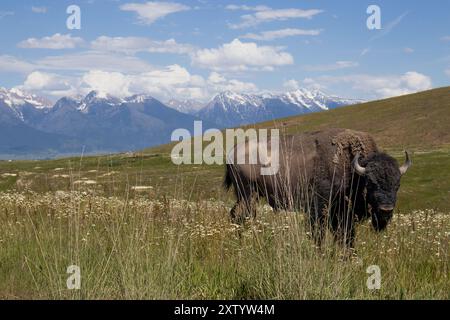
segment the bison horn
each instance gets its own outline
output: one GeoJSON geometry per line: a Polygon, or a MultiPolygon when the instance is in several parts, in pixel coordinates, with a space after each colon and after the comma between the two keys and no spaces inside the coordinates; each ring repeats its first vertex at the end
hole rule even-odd
{"type": "Polygon", "coordinates": [[[399,168],[401,175],[404,175],[407,171],[408,170],[412,163],[412,162],[409,155],[408,151],[405,151],[406,159],[405,158],[405,163],[399,168]]]}
{"type": "Polygon", "coordinates": [[[360,175],[365,175],[366,171],[366,169],[360,165],[358,161],[360,155],[359,151],[355,156],[353,160],[353,166],[356,172],[360,175]]]}

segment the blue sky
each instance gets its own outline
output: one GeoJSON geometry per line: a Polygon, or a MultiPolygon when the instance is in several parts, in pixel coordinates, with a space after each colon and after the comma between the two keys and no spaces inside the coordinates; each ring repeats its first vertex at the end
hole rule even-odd
{"type": "Polygon", "coordinates": [[[205,0],[152,2],[132,0],[40,1],[2,0],[0,6],[0,87],[16,87],[55,99],[62,96],[84,94],[93,89],[119,96],[137,93],[148,93],[164,101],[172,98],[206,100],[219,91],[230,90],[249,92],[292,90],[301,87],[319,88],[325,92],[351,98],[375,99],[450,85],[450,1],[367,1],[361,0],[325,1],[315,0],[293,1],[211,1],[205,0]],[[65,24],[69,15],[65,12],[69,5],[79,5],[81,12],[81,30],[69,30],[65,24]],[[378,5],[381,10],[381,30],[369,30],[365,22],[369,16],[366,11],[370,4],[378,5]]]}

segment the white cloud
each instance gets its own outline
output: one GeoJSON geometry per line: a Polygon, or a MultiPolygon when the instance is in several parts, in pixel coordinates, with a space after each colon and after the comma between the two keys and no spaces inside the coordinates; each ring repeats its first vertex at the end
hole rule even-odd
{"type": "Polygon", "coordinates": [[[446,75],[450,77],[450,68],[448,69],[445,70],[446,75]]]}
{"type": "Polygon", "coordinates": [[[53,56],[47,56],[35,62],[39,69],[54,70],[87,71],[98,69],[105,71],[115,72],[136,73],[151,70],[154,68],[143,60],[133,56],[127,56],[109,53],[89,51],[79,53],[53,56]]]}
{"type": "Polygon", "coordinates": [[[56,34],[38,39],[36,38],[30,38],[19,43],[18,46],[22,48],[35,49],[72,49],[77,47],[83,44],[84,40],[79,37],[73,37],[69,34],[61,35],[63,34],[56,33],[56,34]]]}
{"type": "Polygon", "coordinates": [[[299,89],[303,87],[311,89],[317,89],[321,90],[326,88],[322,85],[321,85],[315,80],[311,78],[305,78],[301,83],[297,80],[293,79],[288,80],[283,83],[283,87],[287,90],[292,91],[299,89]]]}
{"type": "Polygon", "coordinates": [[[209,91],[214,93],[219,92],[225,91],[246,92],[246,93],[251,92],[256,92],[258,89],[256,85],[250,82],[244,82],[234,79],[228,80],[222,75],[216,72],[212,72],[207,79],[207,83],[209,87],[209,91]]]}
{"type": "Polygon", "coordinates": [[[360,56],[364,56],[370,52],[371,50],[371,48],[365,48],[361,51],[360,56]]]}
{"type": "Polygon", "coordinates": [[[243,92],[252,92],[257,90],[256,84],[245,82],[234,79],[228,79],[216,72],[212,72],[206,80],[202,77],[198,75],[192,75],[184,68],[178,65],[171,65],[164,68],[132,76],[130,76],[131,81],[129,90],[133,93],[148,93],[164,101],[172,98],[181,99],[193,99],[205,101],[218,92],[228,90],[243,92]]]}
{"type": "Polygon", "coordinates": [[[14,12],[10,11],[0,11],[0,20],[5,17],[9,16],[13,16],[14,14],[14,12]]]}
{"type": "Polygon", "coordinates": [[[336,61],[335,63],[326,65],[313,65],[305,66],[304,69],[308,71],[319,72],[332,71],[356,67],[359,65],[357,62],[351,61],[336,61]]]}
{"type": "Polygon", "coordinates": [[[191,9],[187,6],[179,3],[169,2],[148,2],[144,3],[127,3],[120,6],[120,9],[124,11],[131,11],[135,12],[138,16],[139,22],[146,24],[152,24],[157,20],[166,16],[170,14],[182,11],[185,11],[191,9]]]}
{"type": "Polygon", "coordinates": [[[241,16],[241,22],[236,24],[230,24],[229,27],[233,29],[237,29],[257,26],[262,23],[273,21],[284,21],[284,20],[300,18],[306,19],[310,19],[323,11],[318,9],[312,9],[304,10],[295,8],[283,9],[276,9],[267,8],[257,11],[252,14],[246,14],[241,16]]]}
{"type": "Polygon", "coordinates": [[[398,25],[399,25],[404,18],[406,15],[407,17],[408,12],[404,12],[404,13],[397,17],[397,18],[390,22],[384,27],[373,37],[368,41],[372,41],[383,37],[387,35],[398,25]]]}
{"type": "Polygon", "coordinates": [[[227,7],[225,8],[229,10],[233,10],[252,11],[260,11],[271,10],[271,8],[267,6],[261,5],[256,6],[238,5],[233,4],[225,6],[227,7]]]}
{"type": "Polygon", "coordinates": [[[393,75],[381,76],[365,75],[329,76],[324,76],[313,80],[324,85],[341,84],[346,84],[350,85],[352,89],[363,93],[372,95],[380,98],[384,98],[412,93],[427,90],[432,88],[432,83],[431,78],[423,74],[414,71],[410,71],[402,75],[393,75]]]}
{"type": "Polygon", "coordinates": [[[407,47],[403,49],[404,53],[409,54],[413,53],[416,51],[412,48],[407,47]]]}
{"type": "Polygon", "coordinates": [[[313,89],[322,90],[327,88],[323,85],[319,83],[315,80],[311,78],[305,78],[302,82],[304,86],[310,89],[313,89]]]}
{"type": "Polygon", "coordinates": [[[51,73],[42,72],[38,71],[34,71],[28,75],[23,85],[18,88],[23,89],[29,92],[36,92],[40,94],[57,97],[68,96],[73,95],[77,93],[76,87],[75,80],[71,78],[51,73]]]}
{"type": "Polygon", "coordinates": [[[289,79],[291,80],[288,80],[283,83],[283,87],[287,89],[288,90],[296,90],[300,88],[300,86],[298,81],[294,79],[289,79]]]}
{"type": "Polygon", "coordinates": [[[108,72],[97,70],[93,70],[83,75],[82,80],[83,85],[87,87],[86,91],[96,90],[101,93],[106,93],[111,94],[118,97],[124,97],[130,95],[129,87],[131,81],[131,77],[130,77],[118,72],[108,72]]]}
{"type": "Polygon", "coordinates": [[[38,7],[32,6],[31,8],[32,12],[36,13],[43,14],[47,13],[47,7],[38,7]]]}
{"type": "Polygon", "coordinates": [[[441,36],[441,41],[447,42],[450,41],[450,36],[443,36],[442,38],[441,36]]]}
{"type": "Polygon", "coordinates": [[[273,70],[273,67],[293,64],[294,60],[290,54],[277,47],[269,46],[259,46],[255,43],[251,42],[246,43],[242,42],[237,38],[231,42],[221,45],[219,48],[205,49],[198,50],[191,56],[193,64],[204,68],[208,68],[217,71],[223,70],[228,71],[261,70],[273,70]]]}
{"type": "Polygon", "coordinates": [[[37,71],[35,71],[28,75],[25,81],[24,86],[27,90],[40,90],[44,88],[48,85],[55,82],[54,81],[56,76],[52,74],[45,73],[37,71]]]}
{"type": "Polygon", "coordinates": [[[265,31],[258,34],[253,33],[249,33],[242,36],[240,38],[252,39],[255,40],[268,41],[280,38],[305,35],[310,36],[316,36],[320,34],[322,30],[314,29],[310,30],[290,28],[275,30],[269,31],[265,31]]]}
{"type": "Polygon", "coordinates": [[[80,72],[99,69],[104,71],[130,73],[139,73],[149,71],[155,68],[145,61],[134,56],[129,56],[107,52],[89,51],[85,51],[79,53],[48,56],[28,62],[9,55],[0,55],[0,71],[4,72],[23,73],[29,74],[33,71],[69,71],[80,72]]]}
{"type": "Polygon", "coordinates": [[[23,73],[27,73],[31,71],[36,67],[31,63],[21,60],[9,55],[0,55],[0,71],[5,72],[23,73]]]}
{"type": "Polygon", "coordinates": [[[127,54],[134,54],[138,52],[166,53],[185,54],[192,52],[194,50],[193,46],[186,44],[179,44],[173,39],[162,41],[157,41],[142,37],[115,37],[101,36],[90,43],[93,50],[104,51],[119,52],[127,54]]]}
{"type": "Polygon", "coordinates": [[[142,93],[149,94],[163,101],[171,99],[193,99],[205,101],[220,91],[231,90],[241,92],[254,92],[258,89],[255,84],[234,79],[227,79],[222,75],[213,71],[206,80],[201,76],[192,74],[184,68],[178,65],[170,65],[166,67],[155,69],[151,71],[132,74],[99,70],[91,70],[79,75],[61,75],[39,71],[32,72],[27,77],[23,85],[18,87],[27,91],[57,97],[67,96],[84,95],[93,90],[118,97],[123,97],[142,93]]]}

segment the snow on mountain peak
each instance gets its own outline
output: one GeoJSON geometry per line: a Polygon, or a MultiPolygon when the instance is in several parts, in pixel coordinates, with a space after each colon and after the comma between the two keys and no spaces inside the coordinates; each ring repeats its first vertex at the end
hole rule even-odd
{"type": "Polygon", "coordinates": [[[239,93],[231,91],[225,91],[218,94],[202,109],[196,113],[199,117],[210,121],[215,122],[219,125],[231,127],[233,126],[242,125],[300,114],[327,110],[342,106],[362,102],[357,100],[344,99],[337,97],[328,95],[317,89],[310,90],[305,88],[299,88],[295,90],[287,92],[264,92],[256,94],[251,94],[239,93]]]}
{"type": "Polygon", "coordinates": [[[85,113],[89,112],[89,107],[94,104],[101,103],[108,104],[106,105],[113,106],[117,106],[126,101],[123,99],[118,98],[106,93],[101,91],[94,90],[89,92],[86,96],[79,101],[79,105],[77,109],[81,112],[85,113]]]}
{"type": "Polygon", "coordinates": [[[300,107],[305,107],[311,109],[318,108],[322,110],[328,110],[327,103],[328,97],[324,94],[318,90],[309,90],[304,88],[300,88],[293,91],[287,92],[281,95],[280,98],[284,101],[291,103],[300,107]]]}
{"type": "Polygon", "coordinates": [[[155,99],[151,96],[146,94],[137,94],[130,97],[125,98],[125,101],[129,103],[142,103],[148,100],[152,100],[155,99]]]}
{"type": "Polygon", "coordinates": [[[48,108],[52,106],[52,102],[42,97],[38,97],[37,95],[25,92],[18,88],[13,88],[9,90],[5,88],[0,88],[0,100],[3,100],[9,107],[13,108],[17,108],[26,104],[29,104],[39,109],[44,108],[48,108]]]}
{"type": "Polygon", "coordinates": [[[199,101],[186,99],[182,100],[170,99],[172,100],[167,101],[165,104],[173,109],[186,114],[194,114],[205,106],[205,104],[199,101]]]}
{"type": "Polygon", "coordinates": [[[221,104],[225,110],[230,104],[237,105],[251,105],[255,107],[260,106],[262,102],[262,98],[258,95],[239,93],[231,91],[225,91],[218,94],[214,97],[212,101],[221,104]]]}

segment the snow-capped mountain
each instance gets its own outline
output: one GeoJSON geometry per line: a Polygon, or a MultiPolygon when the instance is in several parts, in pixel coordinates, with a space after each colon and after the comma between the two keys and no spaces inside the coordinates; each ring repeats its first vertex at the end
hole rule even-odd
{"type": "Polygon", "coordinates": [[[52,106],[52,102],[42,97],[39,97],[34,94],[30,94],[23,91],[19,89],[15,88],[10,89],[10,90],[0,87],[0,103],[4,107],[0,109],[3,114],[9,113],[14,117],[12,118],[17,118],[23,121],[26,119],[27,114],[32,113],[36,110],[48,108],[52,106]]]}
{"type": "Polygon", "coordinates": [[[204,107],[206,105],[205,104],[199,101],[195,100],[187,100],[189,99],[181,100],[172,99],[168,101],[167,100],[166,105],[180,112],[188,114],[194,114],[204,107]]]}
{"type": "Polygon", "coordinates": [[[363,102],[360,100],[344,99],[337,97],[328,95],[318,90],[297,89],[299,90],[281,93],[243,94],[230,91],[223,92],[217,95],[202,109],[195,114],[201,118],[215,123],[221,127],[230,127],[270,120],[295,115],[332,109],[338,107],[363,102]]]}
{"type": "Polygon", "coordinates": [[[52,106],[52,102],[42,97],[40,97],[34,94],[27,93],[19,89],[15,88],[10,89],[10,90],[0,87],[0,100],[4,101],[8,105],[11,107],[16,106],[16,107],[28,104],[32,105],[36,108],[46,108],[52,106]]]}
{"type": "Polygon", "coordinates": [[[232,127],[306,113],[326,110],[359,102],[358,100],[343,99],[325,94],[317,90],[309,91],[304,89],[283,93],[244,94],[228,91],[217,94],[206,106],[202,107],[200,101],[180,101],[172,100],[169,107],[151,96],[143,94],[120,98],[94,91],[82,97],[65,97],[60,99],[53,105],[45,99],[16,89],[9,90],[0,88],[0,159],[2,155],[46,157],[64,154],[75,154],[83,150],[88,153],[130,151],[170,142],[172,131],[181,127],[192,131],[194,120],[203,120],[203,129],[232,127]]]}
{"type": "MultiPolygon", "coordinates": [[[[93,91],[81,99],[77,99],[66,97],[60,99],[50,108],[33,107],[34,114],[20,115],[12,112],[10,107],[0,97],[0,135],[12,137],[16,137],[25,132],[29,132],[28,139],[32,140],[33,136],[45,136],[35,148],[33,144],[25,143],[23,138],[18,146],[15,139],[6,139],[0,147],[0,154],[45,154],[78,153],[82,150],[88,153],[129,151],[140,149],[154,145],[170,142],[173,130],[180,128],[192,128],[194,121],[199,119],[191,115],[184,114],[166,106],[156,99],[147,95],[136,95],[121,99],[93,91]],[[12,125],[7,132],[2,130],[12,125]]],[[[209,128],[214,127],[208,125],[206,120],[204,127],[209,128]]]]}

